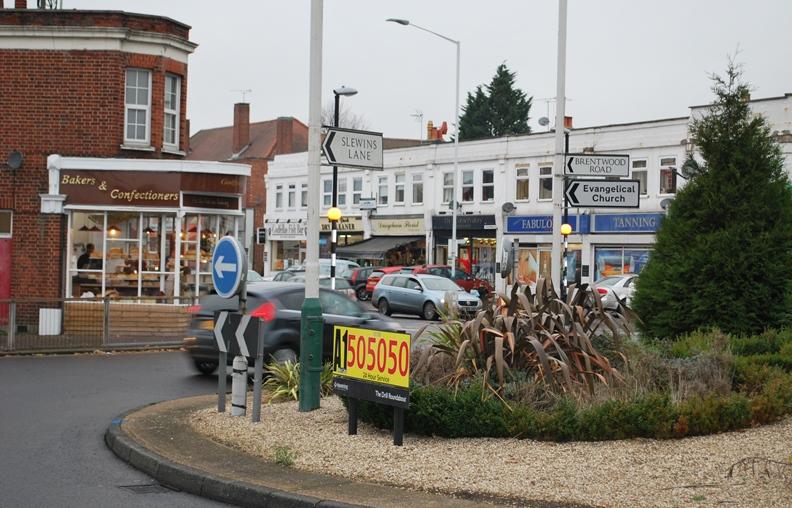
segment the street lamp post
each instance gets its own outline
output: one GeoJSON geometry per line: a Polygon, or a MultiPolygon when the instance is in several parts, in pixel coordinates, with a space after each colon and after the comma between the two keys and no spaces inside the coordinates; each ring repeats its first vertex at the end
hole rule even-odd
{"type": "MultiPolygon", "coordinates": [[[[336,290],[336,254],[338,231],[338,222],[341,217],[341,212],[337,204],[337,175],[338,171],[336,165],[333,165],[332,182],[332,207],[328,212],[328,219],[331,224],[331,236],[330,253],[331,263],[330,267],[331,289],[336,290]]],[[[357,94],[357,89],[342,86],[333,90],[334,96],[334,127],[339,127],[340,105],[340,96],[351,96],[357,94]]]]}
{"type": "Polygon", "coordinates": [[[563,196],[565,192],[563,188],[564,141],[565,91],[566,43],[567,13],[567,0],[559,0],[558,37],[557,64],[556,115],[555,128],[555,159],[553,167],[553,223],[551,277],[554,287],[563,288],[561,277],[562,242],[559,225],[562,220],[563,196]]]}
{"type": "Polygon", "coordinates": [[[403,19],[390,18],[385,21],[393,22],[405,26],[411,26],[415,28],[429,33],[452,43],[456,45],[456,77],[455,100],[455,124],[454,147],[454,165],[452,199],[452,243],[450,255],[450,260],[452,279],[455,275],[457,251],[457,229],[458,199],[457,200],[459,179],[458,154],[459,130],[459,100],[460,78],[460,42],[410,22],[409,20],[403,19]]]}

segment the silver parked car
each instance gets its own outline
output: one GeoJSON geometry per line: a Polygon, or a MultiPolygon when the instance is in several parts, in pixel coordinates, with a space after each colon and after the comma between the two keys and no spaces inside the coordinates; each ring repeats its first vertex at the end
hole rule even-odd
{"type": "Polygon", "coordinates": [[[456,307],[461,315],[471,315],[482,308],[482,302],[478,297],[468,293],[454,282],[444,277],[425,274],[408,274],[396,273],[384,276],[375,287],[372,296],[372,302],[378,309],[381,314],[390,315],[395,312],[400,313],[416,314],[428,320],[437,319],[439,309],[443,308],[446,304],[456,307]]]}
{"type": "Polygon", "coordinates": [[[629,273],[629,274],[610,276],[602,278],[594,283],[593,287],[600,295],[605,308],[614,310],[618,309],[618,301],[621,300],[624,305],[629,308],[631,306],[631,302],[639,276],[636,274],[629,273]]]}

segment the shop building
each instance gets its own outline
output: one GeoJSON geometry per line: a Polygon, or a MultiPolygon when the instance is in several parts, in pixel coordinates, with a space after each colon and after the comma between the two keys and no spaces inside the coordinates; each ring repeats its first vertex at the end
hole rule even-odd
{"type": "Polygon", "coordinates": [[[206,256],[217,237],[226,234],[244,236],[244,212],[249,165],[184,160],[188,147],[187,94],[188,58],[197,45],[189,40],[189,26],[169,18],[115,11],[69,10],[29,10],[19,1],[16,9],[0,9],[0,60],[8,72],[0,74],[0,105],[6,127],[0,141],[0,272],[11,277],[0,277],[0,298],[60,298],[76,296],[114,294],[143,297],[148,301],[173,301],[173,297],[198,295],[209,290],[206,256]]]}
{"type": "Polygon", "coordinates": [[[251,268],[261,273],[264,267],[264,245],[258,242],[256,232],[265,226],[264,219],[266,207],[265,177],[268,170],[268,164],[276,155],[307,151],[308,126],[293,117],[280,117],[274,120],[250,123],[250,103],[236,103],[234,107],[233,126],[200,130],[190,138],[190,147],[187,160],[207,160],[248,164],[252,170],[246,191],[244,215],[246,236],[240,239],[248,251],[251,268]]]}
{"type": "MultiPolygon", "coordinates": [[[[389,247],[375,233],[377,223],[406,216],[423,217],[425,257],[427,263],[446,263],[449,249],[456,249],[460,266],[480,277],[489,279],[501,290],[516,277],[527,283],[550,274],[552,233],[554,229],[552,194],[553,186],[564,184],[553,176],[554,132],[543,132],[527,135],[465,142],[459,143],[457,194],[460,202],[457,218],[457,246],[451,245],[451,206],[454,176],[454,146],[448,143],[384,150],[384,171],[339,168],[339,207],[344,215],[362,216],[363,244],[339,248],[339,255],[357,256],[389,247]],[[511,278],[503,279],[500,274],[506,250],[514,247],[517,261],[511,278]],[[363,211],[374,201],[376,209],[363,211]]],[[[573,232],[569,239],[569,279],[588,283],[607,275],[641,270],[650,256],[656,233],[668,204],[684,184],[678,170],[689,155],[697,153],[688,133],[690,119],[701,114],[707,106],[694,106],[689,116],[649,121],[573,129],[570,133],[570,153],[630,155],[630,178],[640,181],[640,207],[635,209],[571,208],[569,212],[573,232]]],[[[307,212],[307,153],[277,156],[269,167],[267,223],[304,223],[307,212]]],[[[792,171],[792,93],[781,97],[750,100],[754,112],[765,116],[785,155],[787,172],[792,171]]],[[[324,216],[331,202],[332,169],[321,167],[321,212],[324,216]]],[[[267,252],[274,256],[264,270],[280,270],[278,238],[268,238],[267,252]]]]}

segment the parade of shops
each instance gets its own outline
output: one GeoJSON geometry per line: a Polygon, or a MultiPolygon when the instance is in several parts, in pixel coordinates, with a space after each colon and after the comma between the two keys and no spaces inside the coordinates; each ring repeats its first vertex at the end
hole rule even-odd
{"type": "MultiPolygon", "coordinates": [[[[340,169],[338,205],[347,224],[340,227],[338,257],[372,265],[446,264],[450,249],[456,249],[460,267],[502,289],[516,280],[530,284],[541,276],[550,277],[552,234],[560,225],[553,224],[552,187],[564,183],[553,176],[554,133],[550,131],[527,135],[459,142],[457,195],[461,197],[457,218],[457,246],[452,245],[452,203],[455,160],[452,143],[384,150],[384,170],[340,169]],[[513,273],[506,278],[501,277],[507,251],[514,249],[513,273]]],[[[694,106],[689,116],[651,121],[572,129],[569,136],[570,153],[629,155],[629,178],[639,182],[640,196],[638,208],[570,208],[568,221],[574,230],[568,238],[568,281],[591,283],[607,275],[640,272],[650,257],[656,232],[676,191],[686,183],[679,170],[690,155],[698,156],[689,133],[689,122],[703,112],[707,106],[694,106]]],[[[274,157],[267,176],[267,204],[264,272],[272,273],[302,262],[305,256],[305,225],[307,214],[307,153],[297,153],[274,157]]],[[[792,118],[792,93],[785,96],[750,100],[751,110],[766,117],[784,155],[787,172],[792,170],[792,118]]],[[[321,172],[322,217],[330,206],[332,168],[323,166],[321,172]]],[[[328,257],[329,225],[323,217],[322,257],[328,257]]]]}

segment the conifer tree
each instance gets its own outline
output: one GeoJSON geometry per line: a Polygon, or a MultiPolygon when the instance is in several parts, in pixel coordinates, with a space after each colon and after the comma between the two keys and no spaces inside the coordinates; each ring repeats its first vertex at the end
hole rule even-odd
{"type": "Polygon", "coordinates": [[[780,147],[773,139],[765,118],[751,112],[747,99],[750,88],[742,80],[740,67],[730,62],[725,77],[712,76],[715,101],[703,116],[692,121],[690,131],[700,156],[699,162],[685,164],[689,181],[676,195],[657,234],[655,247],[641,275],[632,306],[642,320],[641,328],[647,338],[672,338],[699,328],[716,327],[731,333],[755,333],[769,327],[777,327],[788,323],[792,282],[792,197],[780,147]]]}
{"type": "Polygon", "coordinates": [[[497,137],[509,135],[526,134],[531,132],[528,122],[532,99],[524,92],[515,86],[516,73],[510,71],[505,64],[500,64],[490,83],[485,88],[479,85],[474,94],[468,93],[466,103],[462,109],[463,113],[460,118],[460,140],[466,140],[497,137]]]}
{"type": "Polygon", "coordinates": [[[475,95],[468,92],[466,104],[463,108],[463,113],[460,117],[460,140],[480,139],[491,137],[492,128],[489,120],[488,103],[488,98],[484,92],[481,85],[476,88],[475,95]]]}

